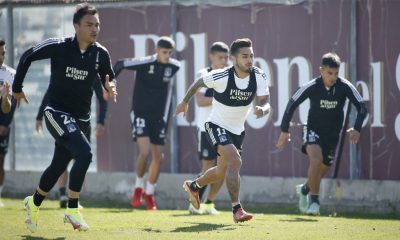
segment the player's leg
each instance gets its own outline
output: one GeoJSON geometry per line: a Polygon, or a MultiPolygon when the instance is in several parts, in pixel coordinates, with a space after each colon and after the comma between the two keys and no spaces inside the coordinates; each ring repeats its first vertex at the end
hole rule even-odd
{"type": "Polygon", "coordinates": [[[67,170],[65,170],[61,175],[59,178],[57,183],[59,188],[59,198],[60,208],[66,208],[67,206],[68,199],[67,195],[66,190],[68,179],[68,174],[69,174],[67,170]]]}
{"type": "Polygon", "coordinates": [[[309,188],[310,200],[310,204],[306,212],[306,213],[314,215],[319,215],[319,193],[321,177],[321,170],[323,159],[322,150],[319,144],[310,144],[306,146],[307,154],[309,158],[309,164],[307,184],[309,188]]]}
{"type": "Polygon", "coordinates": [[[9,139],[10,128],[7,128],[2,126],[3,130],[4,128],[3,135],[0,136],[0,207],[4,207],[4,205],[2,201],[1,202],[1,197],[3,189],[3,187],[5,176],[4,166],[5,158],[6,154],[7,154],[9,139]]]}
{"type": "MultiPolygon", "coordinates": [[[[210,184],[210,188],[206,199],[202,205],[203,212],[207,214],[215,215],[219,214],[219,212],[215,207],[214,201],[216,197],[224,182],[225,181],[221,180],[210,184]]],[[[204,172],[213,167],[216,166],[217,162],[216,160],[203,160],[203,164],[205,162],[207,163],[203,165],[203,172],[204,172]]]]}

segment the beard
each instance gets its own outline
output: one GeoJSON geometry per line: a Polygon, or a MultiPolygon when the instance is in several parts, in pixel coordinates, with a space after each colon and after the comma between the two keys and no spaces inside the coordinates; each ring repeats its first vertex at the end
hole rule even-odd
{"type": "Polygon", "coordinates": [[[238,63],[237,67],[238,67],[240,71],[248,73],[251,73],[252,69],[253,71],[253,66],[249,67],[245,66],[240,66],[238,63]]]}

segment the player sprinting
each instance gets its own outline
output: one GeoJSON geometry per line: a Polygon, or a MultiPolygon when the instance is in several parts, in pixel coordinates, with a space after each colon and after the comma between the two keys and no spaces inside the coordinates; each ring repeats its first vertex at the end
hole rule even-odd
{"type": "Polygon", "coordinates": [[[168,89],[175,73],[179,70],[180,64],[176,59],[171,58],[176,43],[169,37],[163,36],[158,40],[154,55],[139,58],[121,59],[117,61],[114,68],[117,76],[124,69],[132,70],[136,71],[136,80],[133,95],[131,116],[132,132],[133,139],[137,144],[139,152],[136,161],[135,167],[136,177],[133,195],[131,198],[131,203],[133,207],[137,208],[141,206],[142,196],[146,202],[146,208],[149,210],[157,210],[157,205],[154,193],[160,170],[161,163],[164,157],[164,149],[166,133],[166,114],[165,109],[169,107],[167,101],[168,89]],[[148,158],[151,152],[151,158],[146,185],[145,184],[144,176],[146,172],[148,158]]]}
{"type": "Polygon", "coordinates": [[[0,39],[0,81],[1,101],[0,124],[0,207],[4,207],[1,197],[5,175],[4,166],[5,157],[7,153],[9,144],[10,127],[13,117],[15,109],[16,104],[15,100],[11,96],[11,86],[13,82],[15,73],[14,69],[4,64],[6,51],[6,43],[4,39],[0,39]]]}
{"type": "MultiPolygon", "coordinates": [[[[213,89],[209,88],[202,88],[195,94],[196,102],[196,122],[198,130],[198,147],[199,159],[201,160],[202,166],[201,175],[209,169],[216,166],[217,156],[214,146],[207,140],[206,135],[205,127],[204,125],[208,118],[211,112],[211,106],[213,98],[213,89]]],[[[214,70],[223,68],[227,66],[229,48],[224,42],[215,42],[211,45],[210,50],[209,59],[211,63],[210,67],[202,69],[197,73],[196,78],[197,79],[214,70]]],[[[192,204],[189,204],[189,212],[193,214],[207,214],[216,215],[220,213],[217,211],[213,202],[215,199],[223,183],[223,179],[219,181],[211,184],[207,197],[204,202],[200,204],[200,209],[194,208],[192,204]]],[[[202,202],[207,185],[204,185],[199,191],[199,198],[202,202]]]]}
{"type": "Polygon", "coordinates": [[[110,57],[107,50],[96,41],[99,31],[100,22],[97,9],[89,4],[85,3],[77,5],[73,18],[73,23],[76,33],[74,37],[64,38],[54,38],[48,39],[27,50],[22,56],[18,65],[13,86],[13,94],[18,106],[21,100],[28,101],[23,91],[23,82],[30,65],[34,61],[42,59],[51,59],[51,73],[48,91],[49,97],[49,103],[44,111],[47,128],[55,140],[54,156],[50,165],[43,173],[35,193],[25,198],[24,203],[26,211],[26,218],[25,223],[29,230],[33,232],[37,231],[39,207],[44,199],[56,183],[59,177],[66,169],[72,157],[75,161],[71,169],[69,179],[68,204],[63,221],[71,223],[74,229],[87,231],[89,227],[78,208],[78,203],[81,189],[88,167],[92,160],[92,154],[89,142],[90,116],[90,108],[94,81],[98,80],[98,74],[109,94],[115,98],[117,93],[114,81],[110,82],[114,77],[110,57]]]}
{"type": "Polygon", "coordinates": [[[299,197],[299,208],[300,212],[312,215],[320,215],[320,210],[319,193],[321,180],[328,170],[334,161],[336,146],[338,142],[341,128],[342,128],[344,116],[343,109],[347,97],[357,109],[358,114],[353,128],[346,130],[350,135],[350,139],[351,143],[356,144],[359,140],[362,124],[367,112],[362,99],[358,91],[348,80],[338,77],[339,68],[341,63],[338,55],[334,53],[328,53],[323,55],[320,70],[320,76],[310,81],[299,88],[292,96],[287,105],[281,124],[281,133],[276,146],[281,149],[290,138],[289,127],[289,123],[296,108],[306,99],[310,99],[310,107],[308,115],[307,125],[304,130],[304,143],[301,150],[309,156],[309,162],[308,177],[307,182],[296,186],[296,190],[299,197]]]}
{"type": "Polygon", "coordinates": [[[213,71],[196,80],[189,88],[182,102],[177,105],[175,114],[183,113],[187,115],[189,101],[201,87],[213,88],[214,93],[211,113],[205,125],[208,140],[214,145],[218,156],[217,166],[210,168],[202,175],[194,180],[188,180],[184,182],[183,187],[188,194],[190,202],[196,209],[200,208],[199,190],[205,185],[225,179],[232,203],[232,209],[234,222],[242,222],[252,219],[252,214],[245,212],[240,202],[239,192],[240,188],[240,177],[239,172],[242,164],[241,153],[245,133],[244,124],[252,105],[253,100],[256,99],[257,104],[254,109],[254,113],[258,118],[263,116],[268,113],[270,108],[269,102],[269,91],[266,76],[259,68],[253,66],[254,56],[251,39],[244,38],[235,40],[230,47],[230,55],[234,66],[213,71]]]}

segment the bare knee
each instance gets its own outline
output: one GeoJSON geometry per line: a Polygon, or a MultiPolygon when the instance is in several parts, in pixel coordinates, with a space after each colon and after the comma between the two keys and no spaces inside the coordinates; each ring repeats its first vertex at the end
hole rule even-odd
{"type": "Polygon", "coordinates": [[[231,169],[238,170],[241,168],[242,163],[241,156],[237,153],[236,153],[232,155],[229,162],[229,166],[231,169]]]}

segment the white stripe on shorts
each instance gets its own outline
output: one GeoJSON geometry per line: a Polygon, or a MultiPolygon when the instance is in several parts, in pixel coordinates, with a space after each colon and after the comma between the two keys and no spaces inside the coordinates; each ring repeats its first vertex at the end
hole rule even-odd
{"type": "Polygon", "coordinates": [[[61,137],[64,133],[64,131],[62,129],[57,123],[54,119],[52,115],[49,111],[45,111],[45,115],[46,115],[49,121],[54,128],[61,137]]]}

